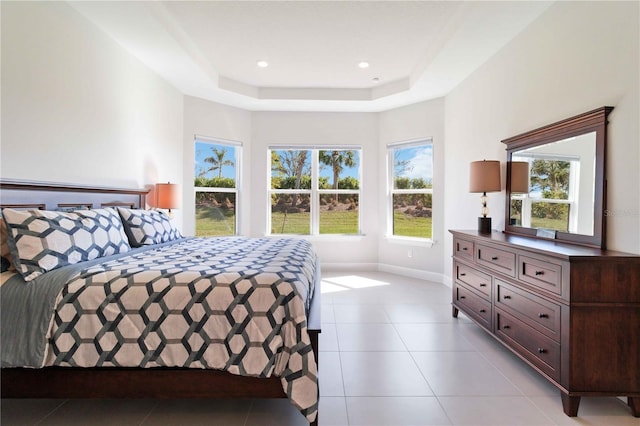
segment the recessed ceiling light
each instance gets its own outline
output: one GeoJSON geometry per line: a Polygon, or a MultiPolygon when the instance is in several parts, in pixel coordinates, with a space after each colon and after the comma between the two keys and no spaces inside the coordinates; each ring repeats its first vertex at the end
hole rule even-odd
{"type": "Polygon", "coordinates": [[[257,60],[257,66],[262,68],[266,68],[269,65],[267,61],[263,60],[259,60],[258,62],[257,60]]]}
{"type": "Polygon", "coordinates": [[[361,68],[368,68],[369,66],[369,62],[365,61],[362,61],[358,63],[358,67],[361,68]]]}

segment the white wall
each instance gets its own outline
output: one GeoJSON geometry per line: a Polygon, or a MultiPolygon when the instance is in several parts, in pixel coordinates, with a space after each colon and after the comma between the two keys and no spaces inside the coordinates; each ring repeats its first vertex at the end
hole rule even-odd
{"type": "Polygon", "coordinates": [[[238,230],[243,235],[252,235],[251,219],[256,197],[259,197],[253,189],[251,185],[252,166],[251,161],[254,152],[251,142],[251,135],[252,121],[251,112],[236,108],[188,96],[185,96],[184,108],[183,156],[185,165],[183,175],[184,235],[195,235],[194,174],[195,155],[194,142],[194,136],[196,135],[238,142],[242,142],[242,155],[244,160],[242,165],[241,188],[239,206],[238,230]]]}
{"type": "MultiPolygon", "coordinates": [[[[183,181],[184,205],[176,217],[187,235],[193,234],[192,178],[193,134],[243,141],[245,162],[240,227],[244,235],[261,236],[266,232],[267,147],[271,144],[357,144],[363,146],[363,238],[313,240],[325,264],[343,267],[389,265],[402,269],[450,275],[451,238],[446,229],[475,229],[480,206],[478,194],[468,194],[468,163],[482,158],[505,160],[505,149],[500,140],[607,104],[616,107],[610,116],[608,162],[608,247],[640,254],[640,172],[638,54],[638,2],[558,2],[445,98],[381,113],[317,113],[251,112],[183,96],[63,2],[2,2],[2,113],[0,177],[7,178],[139,187],[162,181],[183,181]],[[434,247],[414,248],[414,258],[406,258],[408,246],[388,243],[384,238],[385,145],[390,142],[433,136],[435,146],[434,247]]],[[[504,192],[488,194],[494,229],[504,229],[504,192]]]]}
{"type": "Polygon", "coordinates": [[[380,113],[379,122],[379,151],[378,170],[379,216],[378,227],[380,231],[379,236],[378,261],[383,269],[439,281],[443,270],[442,258],[444,254],[444,241],[448,236],[444,229],[444,163],[445,142],[444,125],[444,99],[438,99],[380,113]],[[386,197],[387,179],[386,148],[389,143],[419,139],[429,137],[433,139],[434,151],[434,182],[433,205],[433,239],[436,243],[430,247],[420,244],[411,244],[392,239],[386,239],[384,233],[387,225],[385,212],[390,208],[386,197]],[[412,258],[408,257],[408,250],[412,250],[412,258]]]}
{"type": "MultiPolygon", "coordinates": [[[[474,229],[479,208],[477,194],[468,194],[468,162],[485,158],[505,161],[506,157],[502,139],[606,105],[616,107],[610,116],[607,171],[608,181],[608,208],[617,215],[608,218],[608,248],[640,254],[640,187],[628,182],[639,182],[640,146],[639,141],[639,61],[638,2],[558,2],[445,98],[446,165],[445,229],[474,229]]],[[[504,230],[504,192],[489,194],[489,204],[494,228],[504,230]]],[[[444,255],[445,272],[450,278],[451,262],[449,255],[444,255]]],[[[451,238],[447,238],[446,254],[451,252],[451,238]]]]}
{"type": "Polygon", "coordinates": [[[290,112],[254,112],[253,116],[252,129],[252,153],[250,166],[252,170],[250,190],[252,194],[252,210],[251,225],[252,233],[257,236],[264,235],[267,229],[267,212],[270,208],[266,194],[269,174],[267,156],[267,150],[270,145],[283,144],[299,144],[303,145],[324,144],[360,145],[363,149],[361,163],[363,168],[362,187],[362,197],[359,207],[361,211],[363,237],[342,237],[338,239],[328,236],[311,239],[323,265],[328,268],[343,268],[370,267],[377,262],[378,239],[382,231],[378,228],[380,210],[378,200],[379,195],[378,182],[378,146],[377,113],[324,113],[290,112]]]}
{"type": "MultiPolygon", "coordinates": [[[[149,70],[64,2],[2,2],[2,82],[1,177],[6,178],[141,188],[162,181],[180,181],[182,177],[182,125],[183,95],[149,70]]],[[[175,220],[180,223],[179,210],[175,220]]]]}

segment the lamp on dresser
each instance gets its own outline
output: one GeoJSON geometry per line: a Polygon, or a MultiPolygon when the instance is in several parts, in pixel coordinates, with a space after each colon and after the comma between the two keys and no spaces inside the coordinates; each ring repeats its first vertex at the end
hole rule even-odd
{"type": "Polygon", "coordinates": [[[179,196],[179,186],[176,184],[169,183],[160,183],[156,184],[156,208],[167,209],[169,217],[173,216],[171,209],[176,209],[180,207],[179,196]]]}
{"type": "Polygon", "coordinates": [[[528,194],[529,192],[529,163],[521,161],[513,161],[509,163],[511,168],[510,183],[511,181],[511,193],[528,194]]]}
{"type": "Polygon", "coordinates": [[[481,200],[482,206],[481,215],[478,219],[478,232],[483,233],[491,233],[491,219],[488,215],[488,210],[486,200],[486,192],[497,192],[501,191],[500,173],[500,162],[495,160],[483,160],[481,161],[475,161],[470,164],[470,175],[469,192],[474,193],[482,193],[481,200]]]}

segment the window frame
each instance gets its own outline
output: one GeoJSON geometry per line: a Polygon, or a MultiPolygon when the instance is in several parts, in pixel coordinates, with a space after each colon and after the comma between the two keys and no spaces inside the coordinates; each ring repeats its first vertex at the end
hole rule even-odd
{"type": "Polygon", "coordinates": [[[229,140],[221,138],[217,138],[195,134],[194,137],[194,171],[193,178],[195,179],[197,173],[196,168],[196,160],[195,155],[196,143],[199,142],[225,146],[234,149],[235,159],[235,188],[219,187],[204,187],[194,186],[193,198],[194,208],[194,235],[197,228],[196,208],[197,192],[222,193],[231,193],[235,195],[234,234],[216,235],[214,236],[236,236],[241,235],[240,213],[241,209],[242,165],[242,159],[243,143],[240,141],[229,140]]]}
{"type": "Polygon", "coordinates": [[[267,172],[268,176],[267,195],[267,223],[266,236],[306,237],[317,238],[350,238],[363,236],[362,227],[362,210],[360,206],[363,188],[363,150],[361,145],[284,145],[270,144],[267,150],[267,172]],[[271,189],[272,169],[272,152],[286,150],[311,151],[311,189],[271,189]],[[310,196],[310,215],[309,234],[272,233],[272,206],[271,199],[273,194],[288,194],[305,194],[310,196]],[[353,194],[358,196],[358,226],[357,233],[320,233],[320,198],[321,194],[333,194],[344,195],[353,194]],[[358,189],[320,189],[320,166],[319,151],[358,151],[358,189]]]}
{"type": "MultiPolygon", "coordinates": [[[[567,194],[568,199],[560,199],[546,198],[543,196],[531,196],[530,193],[524,194],[512,194],[511,199],[521,201],[521,226],[527,227],[531,227],[533,204],[542,202],[550,204],[563,204],[568,205],[567,230],[558,230],[561,232],[576,232],[578,225],[578,201],[579,195],[577,191],[579,187],[578,182],[580,178],[580,159],[570,155],[553,155],[550,159],[561,161],[569,162],[569,182],[567,194]]],[[[537,159],[546,159],[547,156],[540,154],[522,154],[513,157],[515,161],[525,161],[529,163],[529,170],[533,161],[537,159]]]]}
{"type": "Polygon", "coordinates": [[[389,143],[386,147],[387,177],[387,198],[388,207],[386,210],[386,223],[387,223],[385,235],[387,239],[393,242],[406,242],[421,245],[432,246],[434,242],[434,222],[433,214],[434,210],[433,201],[433,189],[435,185],[433,169],[435,162],[435,146],[432,136],[408,140],[389,143]],[[431,232],[431,238],[395,235],[394,230],[394,195],[401,195],[404,194],[431,194],[432,203],[431,207],[432,211],[431,232]],[[430,144],[432,153],[431,158],[432,165],[431,188],[413,189],[396,189],[394,180],[395,176],[394,165],[395,159],[394,150],[399,149],[422,146],[430,144]]]}

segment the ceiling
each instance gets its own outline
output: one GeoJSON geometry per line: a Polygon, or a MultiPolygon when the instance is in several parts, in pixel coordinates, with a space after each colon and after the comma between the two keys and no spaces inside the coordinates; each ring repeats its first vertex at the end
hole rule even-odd
{"type": "Polygon", "coordinates": [[[444,96],[519,33],[549,7],[552,2],[530,1],[246,1],[86,1],[71,1],[70,5],[184,94],[251,110],[272,111],[381,111],[444,96]],[[268,62],[266,69],[256,66],[260,59],[268,62]],[[362,60],[369,63],[368,69],[357,66],[362,60]]]}

